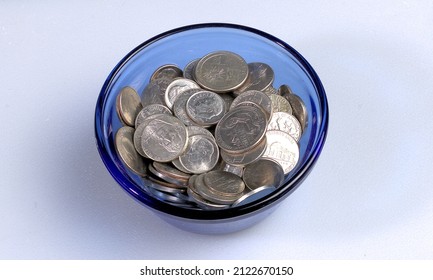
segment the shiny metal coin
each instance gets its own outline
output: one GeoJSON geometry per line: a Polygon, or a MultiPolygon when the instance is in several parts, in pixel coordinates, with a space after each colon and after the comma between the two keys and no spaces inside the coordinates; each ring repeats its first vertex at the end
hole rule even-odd
{"type": "Polygon", "coordinates": [[[270,98],[272,102],[272,111],[275,112],[285,112],[291,114],[292,114],[292,108],[288,100],[281,96],[276,94],[272,94],[267,96],[271,97],[270,98]]]}
{"type": "Polygon", "coordinates": [[[134,146],[133,141],[134,128],[126,126],[122,126],[117,132],[115,136],[115,140],[114,142],[116,151],[119,157],[124,164],[128,168],[135,173],[141,176],[145,176],[147,173],[146,165],[143,158],[139,155],[134,146]]]}
{"type": "Polygon", "coordinates": [[[172,162],[171,162],[178,170],[188,174],[191,173],[191,172],[185,169],[185,168],[180,161],[179,158],[175,158],[177,159],[172,160],[172,162]]]}
{"type": "Polygon", "coordinates": [[[148,189],[150,194],[155,198],[161,201],[165,202],[169,202],[177,204],[184,204],[188,202],[188,200],[185,200],[174,194],[168,193],[158,190],[154,188],[149,187],[148,189]]]}
{"type": "MultiPolygon", "coordinates": [[[[173,194],[182,193],[186,193],[186,186],[182,185],[178,185],[164,181],[164,180],[156,176],[154,176],[150,171],[147,176],[142,179],[144,185],[150,188],[153,188],[164,192],[173,194]]],[[[151,166],[150,164],[149,167],[151,166]]]]}
{"type": "Polygon", "coordinates": [[[269,96],[264,93],[260,91],[254,90],[249,90],[244,92],[240,95],[235,98],[232,103],[230,108],[231,110],[235,107],[244,102],[251,102],[256,104],[262,108],[266,113],[268,118],[269,119],[272,114],[272,102],[269,96]]]}
{"type": "Polygon", "coordinates": [[[232,197],[240,195],[243,191],[245,187],[244,183],[240,177],[235,175],[232,173],[224,171],[212,171],[205,174],[203,178],[205,184],[212,192],[220,195],[226,197],[232,197]]]}
{"type": "Polygon", "coordinates": [[[154,114],[156,115],[151,115],[144,119],[140,124],[135,130],[133,139],[134,145],[135,148],[140,155],[146,158],[150,158],[146,154],[142,147],[142,138],[144,130],[149,122],[153,119],[158,118],[163,114],[154,114]]]}
{"type": "Polygon", "coordinates": [[[292,114],[297,118],[301,125],[302,132],[306,130],[305,129],[307,125],[308,117],[308,112],[304,103],[300,97],[298,95],[294,94],[292,90],[286,85],[282,85],[279,89],[279,93],[285,98],[288,100],[292,108],[292,114]]]}
{"type": "Polygon", "coordinates": [[[116,101],[116,109],[119,117],[123,123],[129,126],[134,127],[135,123],[135,119],[138,114],[142,108],[142,106],[139,95],[137,93],[133,88],[129,87],[124,87],[117,96],[116,101]]]}
{"type": "Polygon", "coordinates": [[[195,93],[201,91],[201,89],[191,89],[187,91],[178,96],[175,101],[173,105],[173,112],[174,114],[184,125],[189,126],[193,126],[198,125],[193,121],[191,120],[186,111],[186,103],[189,98],[190,97],[195,93]]]}
{"type": "Polygon", "coordinates": [[[195,70],[195,67],[200,59],[196,59],[191,61],[185,66],[183,73],[183,77],[187,79],[194,80],[195,80],[194,74],[195,70]]]}
{"type": "Polygon", "coordinates": [[[267,120],[265,112],[259,106],[238,106],[228,112],[227,112],[217,125],[215,131],[215,136],[216,142],[220,148],[230,153],[242,153],[248,151],[259,143],[263,138],[266,132],[267,120]]]}
{"type": "Polygon", "coordinates": [[[169,162],[180,156],[185,150],[187,142],[187,133],[186,128],[180,120],[172,116],[162,114],[157,118],[153,119],[145,126],[142,136],[141,143],[144,153],[151,159],[160,162],[169,162]]]}
{"type": "Polygon", "coordinates": [[[157,79],[150,82],[144,89],[142,93],[141,100],[142,106],[145,107],[152,104],[160,104],[166,106],[164,98],[165,98],[165,93],[166,89],[171,82],[173,80],[167,79],[162,79],[164,78],[160,79],[157,79]]]}
{"type": "Polygon", "coordinates": [[[136,129],[147,117],[157,114],[161,114],[161,113],[165,114],[172,115],[172,113],[169,108],[163,105],[159,104],[152,104],[145,107],[140,111],[136,117],[135,121],[135,125],[136,129]]]}
{"type": "Polygon", "coordinates": [[[157,162],[153,162],[153,167],[159,172],[172,178],[173,178],[184,181],[188,181],[190,177],[190,175],[183,172],[175,168],[168,164],[164,163],[157,162]]]}
{"type": "Polygon", "coordinates": [[[244,194],[230,206],[234,207],[241,206],[242,206],[252,202],[254,202],[270,194],[275,191],[275,188],[271,187],[261,187],[252,191],[248,189],[245,189],[244,194]]]}
{"type": "Polygon", "coordinates": [[[264,137],[258,144],[249,150],[243,153],[230,153],[224,150],[221,150],[220,154],[221,154],[222,159],[227,163],[234,166],[244,166],[253,162],[254,162],[260,158],[264,153],[266,149],[267,145],[266,137],[264,137]]]}
{"type": "Polygon", "coordinates": [[[248,76],[248,66],[242,57],[232,52],[226,51],[218,51],[216,52],[210,53],[200,59],[195,68],[195,76],[197,83],[201,85],[205,89],[219,93],[232,91],[240,87],[246,80],[248,76]]]}
{"type": "Polygon", "coordinates": [[[219,151],[218,147],[215,142],[210,138],[206,136],[200,135],[194,135],[188,137],[188,144],[186,149],[184,153],[179,157],[179,161],[184,168],[190,172],[196,174],[207,172],[213,169],[217,163],[219,158],[219,151]]]}
{"type": "Polygon", "coordinates": [[[179,77],[182,77],[182,71],[177,65],[171,64],[167,64],[162,66],[155,70],[150,79],[150,82],[154,81],[158,79],[165,79],[172,80],[179,77]]]}
{"type": "Polygon", "coordinates": [[[222,166],[222,171],[224,171],[232,173],[242,178],[243,174],[243,166],[237,166],[226,163],[225,163],[223,167],[222,166]]]}
{"type": "Polygon", "coordinates": [[[248,189],[253,190],[263,187],[271,187],[275,189],[279,187],[282,183],[284,179],[284,172],[281,166],[275,161],[270,159],[263,158],[255,162],[246,166],[242,177],[245,184],[248,189]]]}
{"type": "MultiPolygon", "coordinates": [[[[213,203],[220,204],[230,205],[231,204],[235,201],[241,196],[242,192],[239,195],[237,194],[228,193],[230,195],[226,195],[227,193],[217,191],[215,191],[208,186],[205,182],[205,178],[208,173],[206,173],[199,176],[195,179],[194,186],[197,193],[198,194],[204,199],[213,203]]],[[[227,173],[233,175],[231,176],[236,176],[236,175],[226,172],[227,173]]],[[[212,171],[215,172],[224,172],[222,171],[212,171]]],[[[239,179],[242,183],[243,184],[242,180],[239,177],[239,179]]]]}
{"type": "Polygon", "coordinates": [[[284,174],[288,174],[292,170],[294,169],[297,164],[299,160],[299,148],[297,143],[294,138],[287,133],[277,130],[271,130],[266,132],[267,142],[267,147],[263,156],[265,158],[269,158],[274,160],[280,164],[284,171],[284,174]]]}
{"type": "Polygon", "coordinates": [[[187,79],[183,78],[179,78],[174,80],[167,86],[165,93],[164,98],[165,103],[169,109],[172,109],[173,105],[173,104],[178,96],[182,93],[190,89],[199,89],[200,87],[197,83],[192,80],[187,79]]]}
{"type": "Polygon", "coordinates": [[[228,204],[221,204],[212,202],[207,200],[200,195],[197,189],[198,186],[199,188],[204,185],[203,180],[203,178],[202,180],[204,174],[201,174],[194,178],[188,185],[188,187],[187,192],[190,198],[190,201],[195,202],[200,208],[208,210],[212,210],[225,209],[229,208],[231,206],[228,204]]]}
{"type": "MultiPolygon", "coordinates": [[[[187,180],[176,178],[160,172],[156,170],[153,164],[149,164],[148,167],[149,172],[151,173],[158,178],[166,182],[171,183],[170,185],[164,184],[160,182],[157,181],[155,182],[166,187],[177,188],[177,189],[181,188],[185,188],[187,185],[187,180]]],[[[151,176],[147,176],[154,181],[155,181],[156,178],[152,178],[151,176]]],[[[159,190],[166,191],[168,190],[161,189],[159,190]]]]}
{"type": "Polygon", "coordinates": [[[270,122],[269,121],[268,126],[267,130],[279,130],[287,133],[294,138],[296,142],[298,142],[302,134],[301,124],[299,122],[293,115],[283,112],[275,112],[274,114],[273,112],[270,122]]]}
{"type": "Polygon", "coordinates": [[[186,111],[189,117],[196,123],[200,125],[206,126],[210,126],[215,124],[219,122],[224,115],[226,111],[225,104],[224,100],[217,94],[213,92],[209,91],[199,91],[191,96],[186,103],[186,111]]]}
{"type": "Polygon", "coordinates": [[[216,140],[215,139],[211,132],[208,130],[200,126],[187,126],[187,132],[189,137],[196,135],[203,135],[208,137],[214,140],[216,140]]]}
{"type": "Polygon", "coordinates": [[[234,95],[238,95],[246,91],[251,90],[263,91],[271,86],[274,80],[274,72],[272,68],[267,64],[259,62],[254,62],[252,63],[248,63],[248,73],[249,71],[248,77],[244,84],[241,87],[234,91],[234,95]]]}
{"type": "Polygon", "coordinates": [[[276,90],[272,85],[262,91],[264,93],[268,95],[274,94],[278,94],[277,88],[276,90]]]}

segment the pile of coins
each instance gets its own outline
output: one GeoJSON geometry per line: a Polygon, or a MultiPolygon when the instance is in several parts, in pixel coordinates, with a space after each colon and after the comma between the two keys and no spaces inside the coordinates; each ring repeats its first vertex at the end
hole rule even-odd
{"type": "Polygon", "coordinates": [[[129,169],[143,178],[145,191],[150,195],[166,203],[186,208],[203,209],[222,209],[245,204],[271,193],[283,183],[285,175],[294,169],[299,159],[299,148],[298,143],[307,125],[307,110],[301,98],[293,93],[288,85],[282,85],[277,89],[273,87],[274,72],[269,65],[259,62],[248,63],[240,56],[230,51],[216,51],[188,63],[182,71],[178,66],[170,64],[164,65],[155,70],[141,96],[132,87],[124,87],[117,96],[116,105],[117,114],[123,125],[117,132],[115,138],[115,147],[120,158],[129,169]]]}

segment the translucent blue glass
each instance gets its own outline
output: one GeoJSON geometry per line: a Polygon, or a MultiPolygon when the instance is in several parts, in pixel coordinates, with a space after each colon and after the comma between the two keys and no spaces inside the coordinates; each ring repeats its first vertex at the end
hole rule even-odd
{"type": "Polygon", "coordinates": [[[232,24],[210,23],[182,27],[158,35],[145,42],[126,55],[111,72],[104,84],[97,101],[95,116],[95,131],[99,153],[108,170],[116,181],[134,198],[153,211],[170,224],[189,231],[208,234],[233,232],[249,227],[266,217],[291,193],[298,187],[311,171],[319,156],[325,142],[328,125],[328,105],[324,89],[318,76],[308,62],[295,50],[286,43],[271,35],[252,28],[232,24]],[[264,62],[271,66],[275,73],[274,87],[278,87],[283,84],[289,85],[294,92],[303,99],[308,111],[308,125],[300,141],[300,159],[295,169],[286,176],[283,186],[271,194],[245,205],[222,210],[207,210],[180,208],[160,201],[148,195],[143,189],[147,182],[130,171],[123,165],[114,148],[114,135],[121,125],[116,113],[116,97],[121,88],[128,86],[135,88],[137,92],[141,94],[154,70],[165,64],[175,64],[182,68],[193,59],[199,58],[210,52],[224,49],[241,55],[247,62],[264,62]]]}

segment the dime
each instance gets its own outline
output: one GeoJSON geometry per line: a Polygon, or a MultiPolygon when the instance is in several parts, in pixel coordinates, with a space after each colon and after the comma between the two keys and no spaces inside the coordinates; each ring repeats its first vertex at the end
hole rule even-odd
{"type": "Polygon", "coordinates": [[[283,112],[275,112],[274,114],[273,112],[270,122],[269,121],[268,126],[267,130],[279,130],[287,133],[294,138],[296,142],[298,142],[300,138],[302,133],[301,126],[299,122],[293,115],[283,112]]]}
{"type": "Polygon", "coordinates": [[[302,132],[305,131],[306,126],[307,124],[308,116],[308,112],[304,103],[301,98],[297,95],[294,94],[290,88],[286,85],[282,85],[279,89],[279,93],[285,98],[288,100],[292,108],[292,114],[297,118],[301,125],[302,132]]]}
{"type": "Polygon", "coordinates": [[[246,91],[251,90],[263,91],[271,86],[274,80],[274,72],[272,68],[267,64],[259,62],[254,62],[252,63],[248,63],[248,77],[244,84],[241,87],[234,91],[234,95],[238,95],[246,91]]]}
{"type": "Polygon", "coordinates": [[[244,166],[253,162],[259,159],[263,154],[265,152],[266,146],[267,141],[265,136],[256,146],[247,151],[243,153],[230,153],[224,150],[221,150],[220,154],[221,154],[222,159],[227,163],[234,166],[244,166]]]}
{"type": "Polygon", "coordinates": [[[228,112],[224,116],[217,125],[215,131],[215,139],[219,147],[231,153],[242,153],[248,151],[262,140],[266,131],[267,120],[264,111],[257,106],[239,106],[228,112]]]}
{"type": "Polygon", "coordinates": [[[182,167],[192,173],[197,174],[203,173],[209,171],[214,168],[218,161],[219,155],[219,151],[218,147],[214,141],[206,136],[200,135],[194,135],[188,137],[188,144],[186,150],[179,158],[182,167]]]}
{"type": "Polygon", "coordinates": [[[267,142],[267,147],[263,156],[265,158],[269,158],[274,160],[280,164],[284,170],[284,174],[288,174],[296,165],[299,159],[299,148],[297,143],[294,138],[287,133],[277,130],[271,130],[266,132],[267,142]]]}
{"type": "Polygon", "coordinates": [[[279,95],[275,94],[268,95],[270,98],[272,102],[272,108],[273,112],[285,112],[291,114],[292,114],[292,109],[290,103],[283,97],[279,95]]]}
{"type": "Polygon", "coordinates": [[[230,107],[230,109],[232,109],[237,106],[241,103],[246,102],[252,102],[256,104],[262,108],[266,113],[269,119],[272,114],[272,102],[269,96],[264,93],[260,91],[254,90],[249,90],[244,92],[240,95],[235,98],[232,103],[230,107]]]}
{"type": "Polygon", "coordinates": [[[168,64],[162,66],[155,70],[150,79],[150,82],[154,81],[158,79],[165,79],[172,80],[178,77],[182,77],[182,70],[177,66],[173,64],[168,64]]]}
{"type": "Polygon", "coordinates": [[[163,113],[165,114],[172,115],[172,112],[166,106],[159,104],[152,104],[145,107],[140,111],[135,119],[135,126],[136,128],[148,117],[152,115],[163,113]]]}
{"type": "Polygon", "coordinates": [[[186,111],[186,104],[188,99],[195,93],[201,91],[201,89],[191,89],[185,92],[184,92],[177,97],[173,105],[173,110],[174,114],[180,121],[184,123],[184,125],[189,126],[198,125],[193,121],[191,120],[186,111]]]}
{"type": "Polygon", "coordinates": [[[146,171],[146,165],[142,157],[139,155],[134,146],[133,141],[134,128],[127,126],[122,126],[117,132],[115,136],[115,148],[118,155],[124,164],[132,171],[137,174],[141,176],[145,176],[147,172],[146,171]]]}
{"type": "Polygon", "coordinates": [[[191,120],[199,125],[208,126],[216,124],[223,117],[226,110],[224,100],[220,96],[213,92],[207,91],[199,91],[191,96],[186,103],[186,111],[191,120]]]}
{"type": "Polygon", "coordinates": [[[133,88],[129,87],[124,87],[118,95],[116,101],[116,109],[119,117],[126,125],[134,127],[135,118],[142,108],[142,104],[141,103],[140,98],[137,93],[133,88]]]}
{"type": "Polygon", "coordinates": [[[278,188],[282,183],[284,179],[284,172],[282,168],[278,163],[273,160],[263,158],[251,164],[250,164],[245,167],[243,175],[243,179],[247,188],[254,190],[259,188],[266,187],[278,188]]]}
{"type": "Polygon", "coordinates": [[[174,101],[181,93],[194,88],[200,88],[198,84],[191,80],[182,78],[179,78],[174,80],[170,83],[166,89],[164,98],[165,102],[168,108],[172,109],[174,101]]]}
{"type": "Polygon", "coordinates": [[[134,145],[138,153],[144,157],[148,158],[148,157],[143,149],[141,144],[142,142],[141,137],[142,139],[143,133],[143,132],[146,126],[152,119],[159,118],[161,114],[154,114],[156,115],[151,115],[146,118],[136,127],[133,138],[134,145]]]}
{"type": "Polygon", "coordinates": [[[196,59],[194,60],[193,60],[186,65],[183,72],[183,77],[187,79],[194,80],[195,80],[194,73],[195,67],[200,59],[196,59]]]}
{"type": "Polygon", "coordinates": [[[216,52],[210,53],[200,59],[195,68],[195,76],[197,83],[201,85],[204,88],[218,93],[227,92],[237,89],[244,83],[248,76],[248,66],[243,58],[236,54],[228,51],[218,51],[216,52]]]}
{"type": "Polygon", "coordinates": [[[168,162],[173,160],[183,153],[187,143],[187,133],[186,128],[180,120],[172,116],[162,114],[157,118],[151,120],[146,126],[143,132],[141,144],[144,152],[150,159],[161,162],[168,162]]]}

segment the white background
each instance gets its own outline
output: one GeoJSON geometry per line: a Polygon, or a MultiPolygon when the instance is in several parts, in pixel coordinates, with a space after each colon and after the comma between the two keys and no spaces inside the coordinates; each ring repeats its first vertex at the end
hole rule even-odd
{"type": "Polygon", "coordinates": [[[433,1],[195,1],[69,1],[0,1],[0,259],[424,259],[433,259],[433,112],[433,1]],[[182,231],[167,224],[126,194],[111,177],[99,157],[94,138],[94,109],[99,92],[110,71],[125,54],[147,39],[169,29],[200,22],[227,22],[251,26],[276,36],[293,46],[310,62],[322,80],[328,96],[330,111],[329,133],[322,155],[310,176],[270,217],[252,228],[229,235],[207,236],[182,231]]]}

